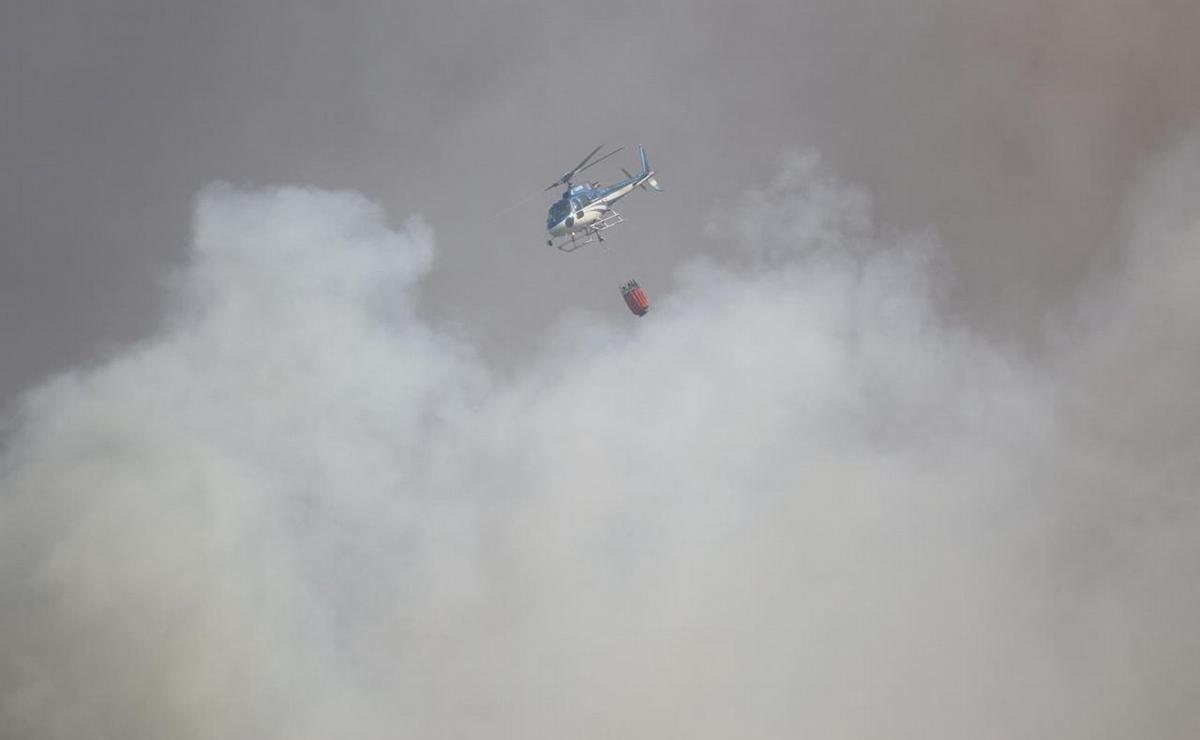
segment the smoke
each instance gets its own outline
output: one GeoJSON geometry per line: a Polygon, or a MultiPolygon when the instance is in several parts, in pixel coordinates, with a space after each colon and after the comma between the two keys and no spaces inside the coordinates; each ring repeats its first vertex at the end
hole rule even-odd
{"type": "Polygon", "coordinates": [[[1097,280],[1053,326],[1048,354],[1034,358],[987,340],[945,317],[945,249],[929,236],[892,234],[873,223],[869,196],[839,181],[812,155],[794,156],[711,230],[726,256],[682,264],[672,289],[650,286],[656,308],[643,321],[571,315],[512,376],[498,376],[466,346],[421,320],[418,290],[434,255],[431,231],[417,219],[394,230],[377,207],[355,193],[286,188],[255,192],[212,186],[198,198],[191,263],[170,282],[173,308],[159,333],[97,367],[62,374],[29,394],[12,426],[0,473],[0,728],[9,738],[630,737],[1194,737],[1200,729],[1195,608],[1200,605],[1195,480],[1200,479],[1200,357],[1195,173],[1200,147],[1169,155],[1131,201],[1129,238],[1119,279],[1097,280]]]}

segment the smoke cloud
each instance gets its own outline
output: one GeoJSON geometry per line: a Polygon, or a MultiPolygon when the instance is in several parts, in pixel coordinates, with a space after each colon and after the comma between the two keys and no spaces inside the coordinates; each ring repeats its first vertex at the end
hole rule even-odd
{"type": "Polygon", "coordinates": [[[419,288],[434,259],[433,233],[417,219],[396,230],[363,195],[297,188],[248,191],[213,185],[198,198],[190,263],[170,281],[173,307],[159,332],[98,366],[63,374],[29,393],[10,425],[0,476],[0,735],[17,738],[627,737],[1190,738],[1200,733],[1198,517],[1194,482],[1200,479],[1200,364],[1196,188],[1200,148],[1194,144],[1166,156],[1131,201],[1120,277],[1097,278],[1053,324],[1046,354],[1032,356],[985,338],[946,316],[946,249],[929,235],[892,233],[874,222],[870,195],[837,179],[814,154],[794,155],[709,231],[727,246],[723,257],[683,262],[671,288],[650,286],[656,305],[646,320],[568,316],[515,371],[497,373],[468,346],[421,319],[419,288]]]}

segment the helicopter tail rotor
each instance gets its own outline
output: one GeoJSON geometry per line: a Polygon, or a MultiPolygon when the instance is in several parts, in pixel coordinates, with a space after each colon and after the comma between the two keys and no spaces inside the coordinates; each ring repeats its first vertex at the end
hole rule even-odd
{"type": "MultiPolygon", "coordinates": [[[[657,181],[653,176],[638,186],[644,191],[650,192],[646,186],[647,184],[656,192],[664,192],[662,188],[658,185],[657,181]]],[[[620,170],[625,174],[627,178],[633,179],[634,175],[624,168],[620,170]]]]}

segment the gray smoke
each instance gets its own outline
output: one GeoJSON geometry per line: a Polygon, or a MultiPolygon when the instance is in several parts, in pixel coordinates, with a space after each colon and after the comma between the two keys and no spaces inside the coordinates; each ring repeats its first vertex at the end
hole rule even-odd
{"type": "Polygon", "coordinates": [[[578,312],[563,319],[517,370],[499,374],[467,346],[419,318],[417,290],[433,259],[433,232],[419,219],[393,229],[377,206],[355,193],[289,188],[249,191],[213,185],[198,198],[190,263],[172,279],[170,317],[155,335],[95,367],[62,374],[27,395],[11,428],[0,472],[0,734],[15,738],[627,737],[1190,738],[1200,733],[1198,586],[1200,437],[1197,174],[1200,148],[1193,144],[1167,155],[1129,203],[1129,237],[1117,272],[1100,274],[1056,320],[1045,355],[1028,356],[946,317],[946,247],[925,234],[898,235],[875,223],[868,194],[842,182],[812,154],[793,155],[709,229],[726,256],[681,262],[672,285],[648,285],[656,306],[645,320],[578,312]]]}

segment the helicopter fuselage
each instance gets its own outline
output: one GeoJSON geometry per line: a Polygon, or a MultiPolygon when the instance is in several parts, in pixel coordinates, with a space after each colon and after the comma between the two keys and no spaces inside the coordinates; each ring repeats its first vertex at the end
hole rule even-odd
{"type": "Polygon", "coordinates": [[[652,171],[643,175],[635,176],[606,187],[594,187],[588,184],[576,185],[565,191],[559,201],[552,205],[548,213],[547,226],[550,236],[557,237],[585,231],[601,218],[610,209],[611,205],[627,195],[642,182],[653,175],[652,171]]]}

